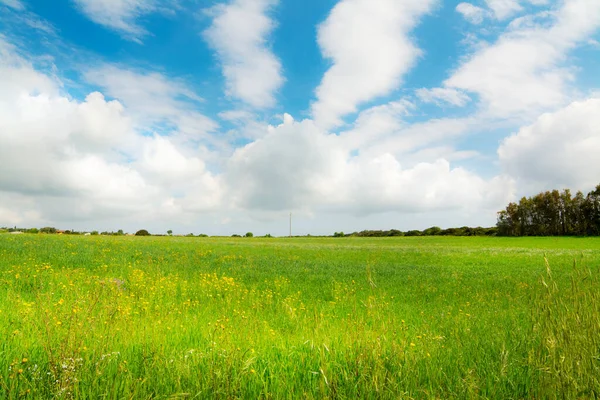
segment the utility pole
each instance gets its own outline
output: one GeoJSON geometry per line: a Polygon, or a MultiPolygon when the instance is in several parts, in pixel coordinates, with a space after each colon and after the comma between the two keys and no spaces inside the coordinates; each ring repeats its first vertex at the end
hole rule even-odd
{"type": "Polygon", "coordinates": [[[289,236],[291,239],[292,235],[292,212],[290,212],[289,219],[289,236]]]}

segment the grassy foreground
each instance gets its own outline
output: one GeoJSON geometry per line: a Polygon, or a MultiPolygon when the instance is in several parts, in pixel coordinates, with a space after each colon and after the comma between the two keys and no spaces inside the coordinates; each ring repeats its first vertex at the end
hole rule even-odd
{"type": "Polygon", "coordinates": [[[600,392],[600,239],[567,238],[512,238],[247,239],[104,237],[0,234],[0,398],[350,398],[599,398],[600,392]]]}

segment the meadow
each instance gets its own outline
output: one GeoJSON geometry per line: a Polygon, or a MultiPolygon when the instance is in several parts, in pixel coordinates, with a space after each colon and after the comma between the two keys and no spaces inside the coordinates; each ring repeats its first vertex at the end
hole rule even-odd
{"type": "Polygon", "coordinates": [[[0,398],[148,399],[153,398],[237,398],[310,399],[339,398],[448,399],[513,398],[541,399],[600,398],[600,239],[588,238],[401,237],[397,238],[233,238],[123,237],[2,234],[0,244],[0,398]]]}

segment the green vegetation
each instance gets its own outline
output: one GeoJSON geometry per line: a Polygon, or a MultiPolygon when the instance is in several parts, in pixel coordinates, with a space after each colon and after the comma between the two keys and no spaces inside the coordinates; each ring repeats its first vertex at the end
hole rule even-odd
{"type": "Polygon", "coordinates": [[[565,189],[562,193],[557,190],[543,192],[531,197],[523,197],[518,203],[510,203],[505,210],[499,212],[497,221],[498,235],[505,236],[600,236],[600,184],[585,196],[579,191],[573,197],[569,189],[565,189]]]}
{"type": "Polygon", "coordinates": [[[600,240],[589,238],[406,237],[397,238],[273,239],[156,237],[36,235],[1,235],[0,243],[0,329],[4,336],[0,349],[0,398],[320,398],[598,398],[600,394],[600,240]]]}

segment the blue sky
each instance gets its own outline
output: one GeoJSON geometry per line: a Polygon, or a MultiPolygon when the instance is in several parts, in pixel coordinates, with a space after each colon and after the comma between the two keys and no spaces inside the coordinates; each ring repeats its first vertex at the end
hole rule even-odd
{"type": "Polygon", "coordinates": [[[478,0],[471,2],[432,0],[325,0],[321,1],[249,0],[209,1],[189,0],[0,0],[0,155],[10,167],[0,173],[0,225],[40,226],[47,225],[77,229],[176,231],[214,234],[257,233],[285,234],[289,211],[294,213],[296,233],[328,234],[341,230],[426,228],[430,226],[494,225],[496,212],[511,200],[546,189],[567,187],[585,191],[600,183],[600,73],[600,4],[595,0],[478,0]]]}

